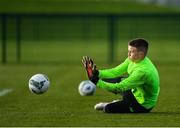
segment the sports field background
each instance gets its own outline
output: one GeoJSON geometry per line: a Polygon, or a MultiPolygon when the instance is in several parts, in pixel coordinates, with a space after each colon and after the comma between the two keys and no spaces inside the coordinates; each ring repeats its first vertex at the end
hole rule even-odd
{"type": "MultiPolygon", "coordinates": [[[[132,18],[120,19],[117,28],[117,35],[115,53],[115,61],[111,64],[107,64],[108,46],[106,20],[100,18],[87,20],[76,18],[70,21],[66,19],[60,19],[58,18],[45,20],[40,18],[35,19],[31,18],[24,18],[22,24],[22,57],[21,63],[16,63],[15,26],[15,20],[11,17],[8,21],[7,64],[0,64],[0,126],[79,126],[87,127],[90,126],[145,126],[180,126],[180,102],[179,98],[180,82],[178,81],[180,69],[180,43],[179,45],[180,37],[180,18],[154,18],[150,19],[132,18]],[[94,59],[99,69],[114,67],[125,59],[127,55],[127,41],[137,37],[142,37],[147,38],[150,42],[150,47],[148,55],[156,65],[159,71],[161,83],[161,90],[159,100],[157,106],[153,109],[152,113],[146,114],[107,114],[95,111],[93,108],[96,103],[104,101],[111,101],[120,97],[118,95],[114,95],[104,90],[97,89],[94,96],[83,97],[78,94],[78,86],[81,81],[87,79],[85,72],[82,66],[81,61],[83,55],[88,55],[94,59]],[[36,95],[31,93],[28,88],[28,81],[31,76],[37,73],[45,73],[50,79],[51,85],[47,93],[40,95],[36,95]],[[8,90],[10,92],[5,95],[2,94],[8,90]],[[88,27],[86,26],[88,22],[88,27]]],[[[95,13],[98,12],[105,13],[109,12],[114,13],[123,13],[142,12],[148,13],[152,12],[163,13],[179,13],[179,8],[158,7],[151,5],[143,5],[126,1],[116,1],[119,3],[104,1],[95,2],[88,0],[88,4],[84,1],[73,1],[69,0],[65,2],[61,1],[49,1],[37,0],[39,1],[28,0],[25,2],[18,0],[15,2],[5,0],[0,2],[0,12],[14,13],[38,13],[44,11],[47,13],[68,13],[77,12],[86,13],[91,12],[95,13]],[[63,3],[68,8],[63,8],[63,3]],[[6,5],[10,8],[6,9],[4,5],[6,5]],[[17,4],[17,8],[13,7],[17,4]],[[39,5],[43,5],[40,9],[39,5]],[[118,5],[121,7],[119,10],[118,5]]],[[[0,56],[3,54],[0,51],[0,56]]]]}

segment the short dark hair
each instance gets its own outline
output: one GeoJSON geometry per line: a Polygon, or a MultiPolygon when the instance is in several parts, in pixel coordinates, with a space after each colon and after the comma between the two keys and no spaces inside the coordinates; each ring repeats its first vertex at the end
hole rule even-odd
{"type": "Polygon", "coordinates": [[[148,48],[148,43],[145,39],[141,38],[136,38],[138,39],[134,39],[129,42],[129,45],[135,47],[140,51],[144,52],[145,56],[147,54],[148,48]]]}

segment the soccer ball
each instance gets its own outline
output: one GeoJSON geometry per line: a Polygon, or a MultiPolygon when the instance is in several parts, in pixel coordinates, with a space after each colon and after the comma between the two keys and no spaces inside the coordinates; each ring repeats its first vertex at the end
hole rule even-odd
{"type": "Polygon", "coordinates": [[[29,88],[32,93],[38,94],[42,94],[47,91],[50,85],[50,82],[47,76],[43,74],[36,74],[32,76],[29,80],[29,88]]]}
{"type": "Polygon", "coordinates": [[[96,85],[89,80],[85,80],[83,81],[79,84],[79,88],[78,89],[81,96],[86,96],[93,95],[96,89],[96,85]]]}

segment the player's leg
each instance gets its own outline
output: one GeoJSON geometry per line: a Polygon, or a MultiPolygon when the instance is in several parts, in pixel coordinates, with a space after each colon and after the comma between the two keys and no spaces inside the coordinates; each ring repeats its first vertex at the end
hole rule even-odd
{"type": "Polygon", "coordinates": [[[128,105],[127,106],[126,102],[118,100],[113,101],[108,103],[99,103],[94,106],[94,109],[97,110],[104,111],[106,113],[130,113],[131,112],[128,105]]]}
{"type": "Polygon", "coordinates": [[[123,93],[123,100],[121,101],[117,101],[109,103],[104,105],[103,110],[104,112],[109,113],[146,113],[150,112],[151,109],[147,109],[142,106],[139,104],[130,90],[129,90],[123,93]]]}
{"type": "MultiPolygon", "coordinates": [[[[96,110],[104,110],[105,106],[108,105],[108,109],[110,109],[111,109],[111,104],[113,108],[114,104],[112,104],[117,101],[118,102],[121,100],[114,100],[114,101],[107,103],[109,102],[103,102],[105,103],[102,102],[95,105],[94,108],[96,110]],[[109,108],[109,107],[110,107],[110,108],[109,108]]],[[[115,78],[107,78],[102,80],[110,83],[117,83],[121,81],[124,77],[119,77],[115,78]]],[[[115,108],[117,106],[116,103],[115,104],[115,108]]],[[[124,106],[124,105],[123,104],[123,106],[124,106]]],[[[109,111],[110,110],[108,110],[108,111],[109,111]]]]}
{"type": "Polygon", "coordinates": [[[104,109],[104,107],[109,103],[103,102],[99,103],[94,106],[94,109],[100,111],[104,109]]]}
{"type": "Polygon", "coordinates": [[[152,108],[148,109],[144,108],[143,106],[139,104],[130,90],[128,91],[126,91],[123,95],[123,100],[127,102],[127,105],[128,103],[130,107],[132,112],[135,113],[146,113],[150,112],[152,108]]]}
{"type": "MultiPolygon", "coordinates": [[[[98,110],[104,110],[104,112],[111,113],[131,113],[129,112],[138,113],[145,113],[150,112],[152,108],[148,109],[145,108],[138,103],[131,91],[132,90],[129,90],[123,93],[123,100],[121,101],[106,103],[100,103],[96,105],[95,104],[95,109],[98,110]]],[[[112,83],[117,83],[121,81],[121,80],[125,78],[126,77],[116,77],[118,78],[108,79],[103,79],[104,81],[112,83]]]]}
{"type": "Polygon", "coordinates": [[[121,101],[117,101],[109,103],[106,105],[105,106],[103,110],[105,113],[131,113],[131,111],[128,104],[123,100],[121,101]]]}

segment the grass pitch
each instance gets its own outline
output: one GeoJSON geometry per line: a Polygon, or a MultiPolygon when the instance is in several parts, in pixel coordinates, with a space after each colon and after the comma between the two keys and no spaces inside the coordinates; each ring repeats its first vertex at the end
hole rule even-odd
{"type": "MultiPolygon", "coordinates": [[[[178,81],[179,77],[180,67],[179,51],[180,47],[179,40],[179,25],[175,24],[179,20],[175,20],[172,22],[165,23],[162,28],[154,25],[152,21],[150,26],[148,22],[143,23],[154,30],[144,36],[144,32],[152,29],[138,29],[143,28],[139,21],[135,26],[141,25],[137,30],[139,30],[141,34],[135,36],[152,37],[153,34],[159,38],[159,35],[162,35],[160,38],[165,40],[154,40],[150,45],[149,56],[155,63],[159,71],[161,83],[161,90],[159,100],[157,106],[153,109],[152,113],[144,114],[107,114],[95,111],[93,108],[96,103],[104,101],[111,101],[120,97],[103,90],[97,89],[96,93],[92,96],[83,97],[78,94],[78,86],[81,81],[87,78],[84,70],[80,61],[83,55],[88,55],[95,59],[96,62],[99,69],[114,67],[125,59],[127,52],[127,43],[122,43],[116,44],[115,61],[112,65],[108,65],[106,60],[108,55],[107,51],[108,47],[106,43],[98,42],[84,40],[86,44],[74,42],[74,44],[71,42],[67,43],[53,42],[50,40],[46,42],[33,41],[22,43],[22,63],[18,64],[16,62],[16,56],[15,43],[8,42],[7,56],[8,64],[4,65],[0,64],[0,126],[12,126],[16,127],[23,126],[23,127],[40,126],[46,127],[55,126],[65,127],[72,126],[82,127],[97,126],[102,127],[109,126],[109,127],[116,126],[116,127],[123,126],[165,126],[180,126],[180,102],[179,98],[180,82],[178,81]],[[39,95],[32,94],[28,88],[28,81],[30,77],[37,73],[44,73],[50,78],[51,84],[49,90],[45,94],[39,95]],[[169,34],[175,35],[167,41],[167,39],[169,34]],[[155,29],[157,27],[160,32],[155,29]],[[168,35],[164,35],[167,31],[168,35]],[[174,41],[170,39],[176,39],[174,41]]],[[[128,0],[124,1],[118,0],[111,1],[101,0],[88,0],[87,1],[78,0],[79,2],[72,0],[38,0],[28,0],[24,1],[20,0],[16,0],[12,1],[8,0],[1,0],[0,9],[0,13],[46,13],[50,14],[59,13],[106,13],[155,12],[165,13],[168,12],[179,12],[179,8],[171,8],[152,6],[140,4],[135,4],[128,0]]],[[[120,27],[121,33],[133,33],[133,30],[123,32],[122,27],[132,28],[130,20],[129,22],[121,20],[121,25],[120,27]],[[122,23],[127,23],[127,26],[123,25],[122,23]]],[[[26,28],[25,34],[31,30],[33,31],[31,26],[26,28]]],[[[8,31],[8,35],[11,36],[13,25],[8,31]]],[[[130,35],[124,36],[126,39],[134,36],[130,35]]],[[[72,33],[78,33],[76,28],[72,33]]],[[[52,31],[47,31],[49,36],[52,31]]],[[[28,37],[31,33],[27,33],[28,37]]],[[[25,21],[25,26],[28,26],[25,21]]]]}
{"type": "MultiPolygon", "coordinates": [[[[28,63],[0,65],[0,90],[1,94],[4,89],[11,89],[12,91],[0,97],[0,126],[72,126],[82,126],[86,127],[91,126],[159,126],[180,126],[180,113],[179,86],[180,82],[178,81],[180,69],[180,60],[176,57],[180,55],[179,50],[180,46],[177,41],[166,42],[155,41],[157,42],[152,43],[150,48],[149,55],[155,63],[159,71],[161,83],[161,90],[159,100],[157,106],[153,109],[152,113],[144,114],[107,114],[95,111],[93,108],[96,103],[104,101],[111,101],[120,97],[99,88],[93,96],[80,96],[78,92],[78,84],[87,77],[80,61],[81,54],[87,54],[84,52],[77,52],[76,56],[73,56],[80,62],[70,63],[45,63],[41,62],[26,64],[28,63]],[[30,77],[37,73],[42,73],[47,74],[50,79],[51,83],[49,90],[45,94],[37,95],[31,93],[28,88],[28,81],[30,77]]],[[[97,57],[94,53],[91,57],[96,58],[97,65],[100,69],[113,67],[123,60],[126,56],[126,44],[122,44],[117,54],[117,61],[111,65],[107,65],[104,60],[98,60],[100,54],[96,53],[97,57]]],[[[50,54],[50,52],[46,54],[50,54]]]]}

